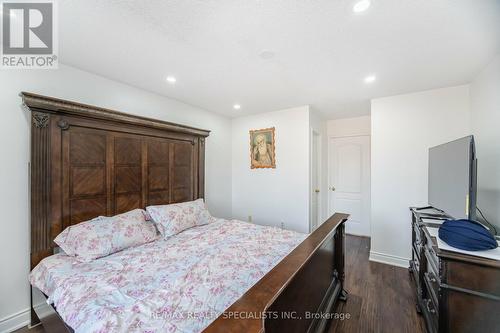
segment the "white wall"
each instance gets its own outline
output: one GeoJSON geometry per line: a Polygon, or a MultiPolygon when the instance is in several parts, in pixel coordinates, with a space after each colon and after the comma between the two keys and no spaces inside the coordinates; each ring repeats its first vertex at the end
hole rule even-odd
{"type": "Polygon", "coordinates": [[[309,106],[300,107],[232,119],[232,210],[234,218],[246,221],[251,214],[254,222],[259,224],[279,226],[284,222],[285,228],[302,232],[309,232],[309,157],[310,145],[309,106]],[[276,169],[250,169],[250,160],[249,130],[261,129],[275,126],[276,140],[276,169]]]}
{"type": "Polygon", "coordinates": [[[330,120],[327,123],[327,129],[329,137],[340,137],[355,136],[370,135],[371,131],[371,120],[370,116],[362,116],[358,117],[330,120]]]}
{"type": "Polygon", "coordinates": [[[428,148],[443,143],[465,136],[470,134],[469,87],[466,85],[371,100],[371,138],[372,158],[371,162],[372,192],[372,207],[371,228],[372,234],[370,259],[406,267],[411,254],[411,238],[409,206],[426,206],[427,199],[428,148]]]}
{"type": "Polygon", "coordinates": [[[478,160],[478,192],[477,205],[482,210],[489,222],[495,224],[500,234],[500,55],[497,55],[490,64],[483,69],[473,81],[470,86],[472,126],[472,131],[475,137],[478,160]]]}
{"type": "MultiPolygon", "coordinates": [[[[0,243],[2,247],[0,254],[0,332],[20,323],[23,324],[28,318],[29,298],[29,286],[27,278],[29,270],[29,240],[28,181],[29,135],[30,123],[25,112],[20,109],[21,100],[18,96],[20,91],[27,91],[81,102],[155,118],[212,130],[206,145],[206,198],[211,212],[215,215],[223,217],[231,217],[231,121],[224,117],[151,93],[66,66],[61,65],[59,70],[3,70],[0,75],[0,109],[2,113],[2,121],[0,125],[0,144],[4,158],[0,175],[0,209],[6,213],[0,224],[0,243]]],[[[165,89],[172,89],[166,85],[165,89]]]]}

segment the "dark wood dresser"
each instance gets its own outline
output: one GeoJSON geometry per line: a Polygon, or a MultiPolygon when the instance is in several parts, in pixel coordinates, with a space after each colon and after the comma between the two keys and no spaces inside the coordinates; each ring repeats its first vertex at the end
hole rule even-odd
{"type": "Polygon", "coordinates": [[[483,333],[500,332],[500,261],[488,259],[438,249],[436,237],[439,226],[448,217],[444,215],[440,216],[440,212],[432,209],[422,210],[415,208],[410,208],[412,217],[412,256],[409,269],[414,281],[417,295],[417,309],[424,317],[428,332],[449,332],[453,333],[468,332],[479,332],[483,333]]]}

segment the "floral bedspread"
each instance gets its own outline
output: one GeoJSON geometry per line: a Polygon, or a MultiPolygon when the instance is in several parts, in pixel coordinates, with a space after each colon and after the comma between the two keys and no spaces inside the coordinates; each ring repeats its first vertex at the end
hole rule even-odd
{"type": "Polygon", "coordinates": [[[172,237],[135,247],[86,263],[80,262],[64,254],[57,254],[44,259],[30,274],[30,283],[46,294],[66,323],[77,332],[198,332],[204,329],[300,243],[307,235],[271,227],[260,226],[240,221],[219,219],[213,223],[188,229],[172,237]]]}

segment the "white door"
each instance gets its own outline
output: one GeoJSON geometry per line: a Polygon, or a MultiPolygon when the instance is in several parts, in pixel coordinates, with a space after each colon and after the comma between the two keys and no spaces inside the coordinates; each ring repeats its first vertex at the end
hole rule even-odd
{"type": "Polygon", "coordinates": [[[321,163],[320,146],[320,135],[314,131],[312,134],[311,161],[311,201],[310,232],[314,231],[320,224],[320,216],[321,218],[320,209],[320,167],[321,163]]]}
{"type": "Polygon", "coordinates": [[[364,236],[370,236],[370,136],[356,136],[354,137],[330,138],[329,147],[329,207],[330,213],[339,212],[350,214],[350,218],[346,225],[346,233],[364,236]]]}

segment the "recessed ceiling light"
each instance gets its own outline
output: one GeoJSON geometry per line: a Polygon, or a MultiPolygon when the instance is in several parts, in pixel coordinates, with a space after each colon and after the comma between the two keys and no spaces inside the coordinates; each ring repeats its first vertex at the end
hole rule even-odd
{"type": "Polygon", "coordinates": [[[267,60],[274,58],[275,54],[275,53],[269,50],[263,50],[259,55],[262,59],[267,60]]]}
{"type": "Polygon", "coordinates": [[[366,77],[365,76],[364,82],[368,84],[369,83],[374,83],[372,82],[376,81],[376,76],[374,75],[370,75],[366,77]]]}
{"type": "Polygon", "coordinates": [[[166,82],[172,83],[170,84],[176,83],[176,78],[173,76],[167,76],[166,80],[168,81],[166,82]]]}
{"type": "Polygon", "coordinates": [[[233,107],[236,111],[237,110],[241,109],[241,105],[237,104],[234,104],[233,107]]]}
{"type": "Polygon", "coordinates": [[[358,13],[364,12],[365,11],[370,7],[371,3],[371,1],[369,0],[362,0],[357,2],[356,2],[353,7],[353,12],[358,13]]]}

